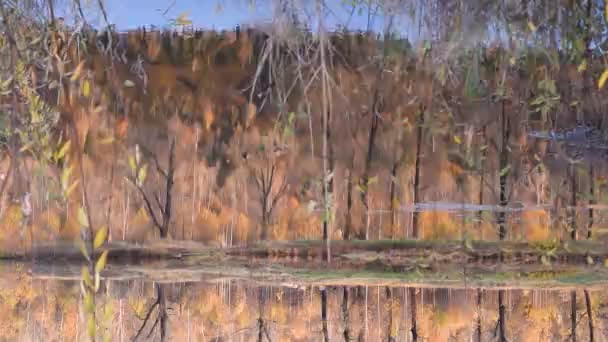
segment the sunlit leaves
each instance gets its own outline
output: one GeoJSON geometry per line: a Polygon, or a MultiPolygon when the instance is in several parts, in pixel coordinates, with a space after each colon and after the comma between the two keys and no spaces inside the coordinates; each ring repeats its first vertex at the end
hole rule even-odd
{"type": "Polygon", "coordinates": [[[139,187],[143,186],[143,184],[146,178],[147,174],[147,164],[144,164],[139,170],[137,174],[137,177],[136,182],[139,187]]]}
{"type": "Polygon", "coordinates": [[[189,13],[187,12],[183,12],[185,13],[181,13],[174,21],[174,24],[179,26],[192,25],[192,20],[189,19],[189,13]]]}
{"type": "Polygon", "coordinates": [[[90,315],[87,321],[87,328],[88,334],[91,339],[95,339],[94,338],[96,334],[96,323],[93,315],[90,315]]]}
{"type": "Polygon", "coordinates": [[[97,261],[95,265],[95,273],[97,274],[101,272],[105,267],[107,259],[108,254],[108,250],[105,250],[101,255],[97,261]]]}
{"type": "Polygon", "coordinates": [[[77,66],[73,72],[70,78],[71,81],[73,82],[77,80],[78,80],[82,73],[83,68],[85,63],[85,62],[83,59],[77,66]]]}
{"type": "Polygon", "coordinates": [[[602,74],[599,79],[598,82],[597,87],[598,85],[598,89],[602,89],[608,80],[608,69],[606,69],[602,74]]]}
{"type": "Polygon", "coordinates": [[[84,283],[84,284],[90,288],[93,288],[93,281],[90,273],[88,268],[85,266],[83,266],[82,269],[81,276],[84,283]]]}
{"type": "Polygon", "coordinates": [[[102,246],[106,240],[108,235],[108,226],[104,226],[98,230],[95,236],[94,241],[94,248],[96,249],[102,246]]]}
{"type": "Polygon", "coordinates": [[[89,228],[89,223],[88,218],[83,208],[81,206],[78,210],[77,218],[79,223],[82,227],[89,228]]]}

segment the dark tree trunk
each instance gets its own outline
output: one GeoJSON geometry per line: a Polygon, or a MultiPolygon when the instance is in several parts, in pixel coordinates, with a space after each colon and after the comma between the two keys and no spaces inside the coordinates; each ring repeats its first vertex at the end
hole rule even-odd
{"type": "Polygon", "coordinates": [[[577,301],[576,291],[571,291],[571,340],[572,342],[576,342],[576,333],[577,307],[576,303],[577,301]]]}
{"type": "Polygon", "coordinates": [[[352,175],[353,171],[353,164],[351,161],[351,167],[347,170],[348,174],[347,179],[347,203],[345,222],[345,226],[343,234],[343,240],[349,240],[352,228],[352,212],[351,214],[352,206],[352,199],[353,179],[352,175]]]}
{"type": "MultiPolygon", "coordinates": [[[[331,141],[331,113],[329,110],[327,113],[327,123],[325,131],[326,138],[328,151],[328,168],[329,166],[328,174],[332,176],[325,175],[326,179],[323,181],[327,182],[326,189],[327,189],[327,193],[324,198],[326,199],[331,198],[332,204],[333,206],[333,200],[332,196],[334,191],[333,192],[334,183],[333,179],[334,165],[335,164],[334,157],[333,147],[331,141]]],[[[326,241],[330,238],[329,235],[330,213],[326,213],[326,216],[323,221],[323,240],[326,241]]]]}
{"type": "MultiPolygon", "coordinates": [[[[591,206],[595,204],[595,189],[594,172],[594,168],[592,164],[590,165],[589,180],[589,205],[591,206]]],[[[587,239],[591,239],[593,235],[594,214],[594,210],[590,207],[588,210],[588,214],[587,235],[587,239]]]]}
{"type": "MultiPolygon", "coordinates": [[[[420,199],[420,179],[421,159],[421,155],[423,132],[424,119],[425,113],[425,109],[421,106],[419,114],[417,131],[416,152],[415,159],[414,190],[414,204],[419,203],[420,199]]],[[[412,237],[416,240],[419,236],[419,213],[415,210],[413,214],[412,231],[412,237]]]]}
{"type": "Polygon", "coordinates": [[[590,342],[594,342],[594,330],[593,315],[591,303],[590,295],[588,290],[584,290],[585,299],[586,305],[586,309],[588,320],[589,336],[589,340],[590,342]]]}
{"type": "Polygon", "coordinates": [[[499,226],[499,240],[504,240],[506,237],[506,213],[504,210],[508,204],[507,187],[507,178],[509,173],[508,154],[508,147],[510,135],[509,122],[505,112],[505,100],[501,100],[501,136],[502,140],[499,161],[499,166],[500,172],[499,176],[500,192],[500,204],[503,210],[499,212],[498,220],[499,226]]]}
{"type": "MultiPolygon", "coordinates": [[[[481,152],[480,169],[480,180],[478,200],[478,205],[484,205],[484,198],[485,176],[485,167],[486,163],[485,160],[487,157],[487,149],[488,147],[487,144],[486,127],[485,124],[482,128],[481,137],[481,146],[484,147],[483,151],[481,152]]],[[[482,234],[482,223],[483,213],[480,209],[478,212],[478,229],[480,230],[480,234],[482,234]]],[[[483,235],[481,235],[481,239],[483,239],[483,235]]]]}
{"type": "Polygon", "coordinates": [[[506,339],[505,322],[506,308],[504,302],[504,298],[505,290],[499,290],[498,296],[499,312],[498,324],[499,340],[501,342],[505,342],[508,340],[506,339]]]}
{"type": "Polygon", "coordinates": [[[476,330],[477,342],[482,342],[482,319],[481,315],[482,305],[482,289],[478,288],[477,291],[477,308],[478,314],[477,319],[476,330]]]}
{"type": "Polygon", "coordinates": [[[329,342],[328,330],[327,313],[327,291],[325,287],[322,287],[320,291],[321,293],[321,310],[322,326],[322,330],[323,338],[324,342],[329,342]]]}
{"type": "Polygon", "coordinates": [[[417,310],[416,297],[416,289],[411,287],[409,288],[408,288],[410,300],[410,303],[411,327],[412,342],[417,342],[418,340],[417,322],[416,315],[417,310]]]}
{"type": "Polygon", "coordinates": [[[344,339],[344,342],[349,342],[350,340],[350,332],[348,307],[349,295],[349,291],[348,289],[345,285],[343,288],[342,310],[342,315],[344,327],[343,335],[344,339]]]}
{"type": "Polygon", "coordinates": [[[570,219],[571,239],[576,241],[578,237],[577,222],[577,188],[578,190],[577,180],[576,167],[573,162],[570,167],[571,173],[571,199],[570,203],[571,209],[570,219]]]}

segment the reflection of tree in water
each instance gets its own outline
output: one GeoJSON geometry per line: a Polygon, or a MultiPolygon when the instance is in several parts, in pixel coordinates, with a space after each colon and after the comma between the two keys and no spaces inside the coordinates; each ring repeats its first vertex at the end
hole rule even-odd
{"type": "Polygon", "coordinates": [[[133,340],[135,341],[142,336],[145,330],[146,326],[150,326],[149,322],[155,311],[156,311],[156,317],[148,331],[147,335],[144,336],[147,341],[153,334],[156,328],[158,327],[160,339],[161,342],[165,341],[166,336],[168,319],[166,299],[163,285],[157,283],[155,284],[156,292],[156,300],[149,308],[145,317],[133,340]]]}

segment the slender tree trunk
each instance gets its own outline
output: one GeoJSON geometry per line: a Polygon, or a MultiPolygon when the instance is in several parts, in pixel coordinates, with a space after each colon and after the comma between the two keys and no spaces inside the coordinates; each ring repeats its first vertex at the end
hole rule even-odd
{"type": "Polygon", "coordinates": [[[589,171],[589,204],[590,208],[588,210],[587,236],[587,239],[591,239],[593,235],[594,214],[594,210],[590,207],[595,204],[595,190],[594,169],[593,164],[591,164],[589,171]]]}
{"type": "MultiPolygon", "coordinates": [[[[344,232],[343,233],[343,240],[349,240],[352,228],[352,212],[351,214],[352,207],[352,200],[353,178],[352,174],[353,172],[353,163],[351,160],[351,167],[347,170],[348,174],[347,179],[347,200],[346,198],[347,203],[344,232]]],[[[354,161],[354,153],[352,159],[354,161]]]]}
{"type": "Polygon", "coordinates": [[[416,289],[411,287],[409,288],[408,288],[410,299],[410,307],[411,313],[410,311],[411,319],[411,332],[412,340],[413,342],[417,342],[418,340],[417,320],[416,317],[417,308],[416,299],[416,289]]]}
{"type": "Polygon", "coordinates": [[[504,298],[505,290],[499,290],[498,296],[499,312],[498,324],[499,336],[499,341],[501,342],[505,342],[508,340],[506,339],[505,322],[506,308],[504,302],[504,298]]]}
{"type": "Polygon", "coordinates": [[[344,339],[344,342],[349,342],[350,340],[349,314],[348,310],[349,310],[348,304],[349,298],[349,292],[348,287],[344,286],[343,289],[342,310],[342,315],[344,327],[343,335],[344,339]]]}
{"type": "Polygon", "coordinates": [[[571,239],[576,241],[578,237],[577,222],[577,191],[578,187],[577,182],[577,173],[575,164],[571,163],[570,167],[571,173],[570,178],[571,176],[571,204],[570,202],[571,210],[570,220],[571,226],[570,225],[571,232],[571,239]]]}
{"type": "Polygon", "coordinates": [[[394,314],[393,309],[394,305],[393,301],[394,301],[392,294],[392,288],[387,286],[386,289],[387,300],[389,307],[388,311],[389,315],[389,318],[387,326],[387,341],[390,342],[395,342],[397,337],[393,335],[394,327],[394,323],[395,325],[393,314],[394,314]]]}
{"type": "Polygon", "coordinates": [[[584,290],[585,300],[586,304],[586,308],[588,320],[589,336],[589,340],[590,342],[594,342],[594,330],[593,315],[591,302],[590,295],[588,290],[584,290]]]}
{"type": "Polygon", "coordinates": [[[481,315],[482,305],[482,289],[478,287],[477,292],[477,319],[476,330],[477,342],[482,342],[482,319],[481,315]]]}
{"type": "Polygon", "coordinates": [[[572,291],[571,292],[571,340],[572,342],[576,342],[576,327],[577,309],[576,304],[577,300],[576,291],[574,290],[572,291]]]}
{"type": "Polygon", "coordinates": [[[508,147],[510,134],[509,121],[505,112],[505,100],[502,100],[501,107],[502,105],[501,116],[501,135],[502,141],[500,153],[499,167],[500,171],[499,177],[500,191],[500,204],[502,209],[499,213],[498,221],[499,225],[499,240],[504,240],[506,237],[506,214],[505,209],[508,203],[507,192],[507,178],[509,173],[508,156],[508,147]]]}
{"type": "Polygon", "coordinates": [[[322,326],[322,330],[323,338],[324,342],[329,342],[328,328],[327,313],[327,291],[325,287],[320,288],[321,296],[321,312],[322,326]]]}
{"type": "Polygon", "coordinates": [[[395,239],[395,228],[396,214],[397,216],[396,209],[396,185],[397,187],[396,180],[397,172],[399,164],[399,161],[395,161],[391,169],[390,189],[389,194],[390,212],[391,218],[390,222],[391,234],[391,239],[395,239]]]}
{"type": "MultiPolygon", "coordinates": [[[[424,122],[425,110],[421,105],[421,109],[419,113],[417,132],[416,151],[415,159],[414,190],[414,205],[420,202],[420,182],[421,160],[421,154],[423,135],[423,128],[424,122]]],[[[415,210],[413,214],[412,236],[416,240],[419,236],[419,213],[415,210]]]]}
{"type": "MultiPolygon", "coordinates": [[[[485,170],[488,146],[487,145],[486,127],[485,124],[482,128],[481,137],[481,146],[485,149],[481,152],[480,171],[480,177],[479,188],[478,201],[479,205],[484,205],[484,198],[485,176],[485,170]]],[[[478,229],[480,232],[480,239],[483,240],[483,233],[482,226],[483,212],[481,209],[478,213],[478,229]]]]}

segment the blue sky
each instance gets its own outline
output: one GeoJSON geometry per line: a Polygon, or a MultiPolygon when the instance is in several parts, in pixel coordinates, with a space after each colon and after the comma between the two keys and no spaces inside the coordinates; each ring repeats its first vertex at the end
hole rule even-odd
{"type": "MultiPolygon", "coordinates": [[[[272,18],[272,0],[104,0],[109,16],[109,20],[120,30],[127,30],[147,25],[166,26],[170,19],[174,19],[183,13],[188,13],[195,27],[207,29],[233,29],[237,24],[246,25],[252,25],[268,23],[272,18]],[[162,13],[169,8],[167,14],[163,17],[162,13]]],[[[348,28],[366,30],[368,23],[367,8],[361,12],[356,11],[351,15],[351,8],[343,6],[343,0],[327,1],[331,11],[327,18],[327,25],[330,29],[335,28],[337,24],[343,24],[348,23],[348,28]]],[[[384,26],[382,15],[378,14],[372,21],[371,27],[374,31],[381,32],[384,26]]],[[[98,11],[87,11],[90,23],[97,24],[102,23],[98,11]]],[[[311,10],[313,9],[314,1],[302,0],[302,3],[310,4],[311,10]]],[[[95,5],[96,1],[92,1],[91,7],[95,5]]]]}

